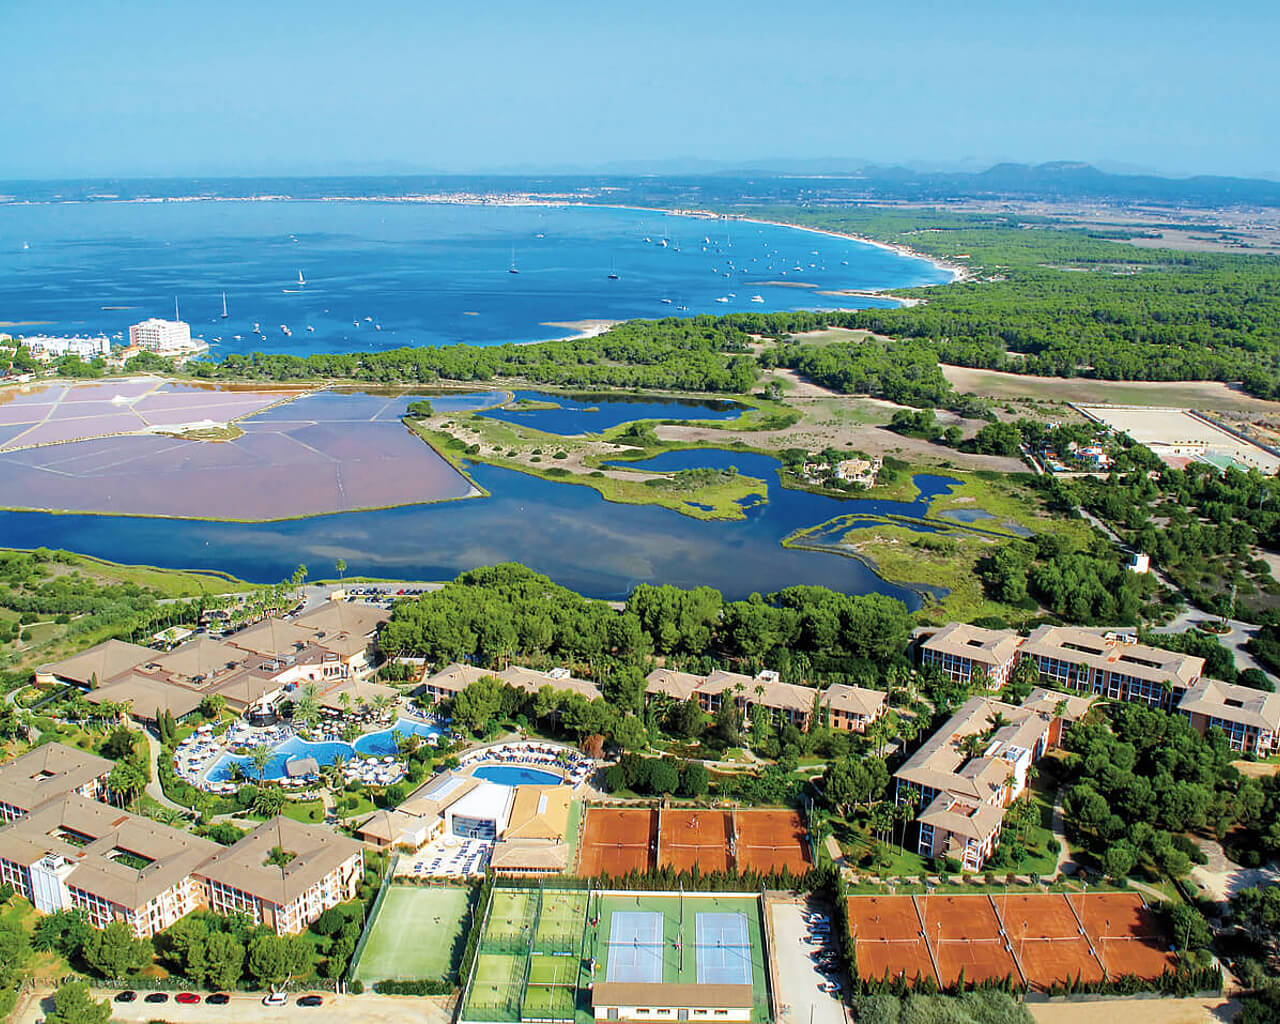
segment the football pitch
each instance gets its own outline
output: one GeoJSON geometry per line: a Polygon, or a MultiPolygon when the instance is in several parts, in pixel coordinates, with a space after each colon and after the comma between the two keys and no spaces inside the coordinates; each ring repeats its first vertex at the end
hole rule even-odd
{"type": "Polygon", "coordinates": [[[467,920],[470,889],[462,887],[392,885],[387,892],[354,975],[366,984],[389,979],[439,979],[453,976],[457,969],[467,920]]]}

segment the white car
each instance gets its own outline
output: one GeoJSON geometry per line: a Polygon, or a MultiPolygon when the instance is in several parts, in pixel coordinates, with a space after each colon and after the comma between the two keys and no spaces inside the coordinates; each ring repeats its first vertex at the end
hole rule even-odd
{"type": "Polygon", "coordinates": [[[287,1004],[288,996],[286,992],[272,992],[263,998],[262,1003],[264,1006],[273,1007],[283,1006],[287,1004]]]}

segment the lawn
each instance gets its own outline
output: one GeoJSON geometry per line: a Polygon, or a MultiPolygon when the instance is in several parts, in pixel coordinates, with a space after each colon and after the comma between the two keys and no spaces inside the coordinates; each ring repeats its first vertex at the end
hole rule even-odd
{"type": "Polygon", "coordinates": [[[392,885],[387,891],[354,975],[367,985],[384,979],[441,979],[454,977],[460,961],[469,914],[471,890],[465,887],[432,886],[428,887],[392,885]]]}

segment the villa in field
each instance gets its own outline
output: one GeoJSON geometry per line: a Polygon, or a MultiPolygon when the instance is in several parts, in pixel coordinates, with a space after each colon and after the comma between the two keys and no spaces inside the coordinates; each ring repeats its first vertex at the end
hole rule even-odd
{"type": "Polygon", "coordinates": [[[208,695],[220,695],[234,711],[274,706],[287,690],[314,683],[319,690],[321,703],[336,711],[362,697],[368,700],[389,689],[362,679],[375,656],[377,631],[389,616],[385,610],[363,605],[332,602],[289,620],[270,617],[220,639],[200,634],[164,652],[114,639],[61,662],[40,667],[35,674],[37,684],[72,684],[85,690],[89,702],[127,704],[136,720],[147,722],[168,711],[178,721],[194,712],[208,695]]]}
{"type": "Polygon", "coordinates": [[[764,707],[775,725],[791,724],[802,731],[808,731],[816,707],[820,714],[825,713],[831,727],[848,731],[862,731],[886,710],[886,695],[882,692],[854,686],[833,685],[820,694],[815,688],[782,682],[777,672],[767,670],[753,676],[718,669],[705,676],[663,668],[651,672],[646,681],[646,703],[658,696],[680,701],[694,700],[705,713],[715,715],[727,699],[733,700],[745,721],[754,706],[764,707]]]}

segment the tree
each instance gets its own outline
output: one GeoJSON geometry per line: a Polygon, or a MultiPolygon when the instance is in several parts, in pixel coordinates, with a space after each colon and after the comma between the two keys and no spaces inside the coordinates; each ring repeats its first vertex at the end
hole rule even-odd
{"type": "Polygon", "coordinates": [[[281,789],[276,786],[261,786],[255,794],[252,806],[255,813],[269,819],[281,814],[287,801],[281,789]]]}
{"type": "Polygon", "coordinates": [[[107,784],[109,789],[123,798],[128,802],[136,799],[146,786],[146,779],[141,769],[131,760],[119,760],[108,774],[107,784]]]}
{"type": "Polygon", "coordinates": [[[1102,861],[1102,867],[1105,874],[1115,881],[1120,882],[1130,874],[1137,862],[1137,853],[1129,844],[1122,842],[1116,842],[1109,845],[1103,854],[1102,861]]]}
{"type": "Polygon", "coordinates": [[[265,780],[265,772],[274,755],[272,748],[264,745],[258,745],[251,748],[249,754],[250,760],[256,772],[260,783],[265,780]]]}
{"type": "Polygon", "coordinates": [[[237,985],[243,975],[245,959],[245,947],[234,935],[223,932],[213,932],[208,936],[204,946],[205,985],[215,989],[229,989],[237,985]]]}
{"type": "Polygon", "coordinates": [[[107,1024],[111,1016],[111,1004],[105,1000],[101,1001],[93,1000],[89,993],[89,986],[87,982],[77,981],[60,985],[54,996],[54,1011],[45,1016],[46,1024],[107,1024]]]}
{"type": "Polygon", "coordinates": [[[309,958],[308,951],[298,939],[278,936],[268,931],[260,931],[251,938],[248,946],[247,967],[249,974],[261,985],[274,987],[283,983],[292,975],[305,969],[309,958]]]}
{"type": "Polygon", "coordinates": [[[453,717],[476,734],[481,734],[501,709],[503,683],[495,677],[485,676],[468,686],[457,694],[453,701],[453,717]]]}
{"type": "Polygon", "coordinates": [[[697,760],[685,764],[680,776],[679,791],[681,795],[695,798],[705,795],[709,790],[709,772],[705,765],[697,760]]]}
{"type": "Polygon", "coordinates": [[[85,911],[74,909],[54,912],[41,918],[36,922],[32,943],[36,950],[56,952],[69,960],[79,957],[85,944],[94,933],[85,911]]]}
{"type": "Polygon", "coordinates": [[[86,963],[102,977],[111,979],[122,978],[128,974],[140,970],[152,961],[153,951],[150,940],[134,938],[131,930],[123,921],[112,921],[105,928],[93,932],[84,945],[83,954],[86,963]]]}
{"type": "Polygon", "coordinates": [[[680,784],[679,770],[673,762],[665,758],[651,760],[648,790],[656,795],[670,794],[676,791],[680,784]]]}
{"type": "Polygon", "coordinates": [[[612,731],[612,740],[620,748],[625,751],[639,751],[647,748],[649,741],[648,733],[640,719],[633,715],[626,715],[619,718],[612,731]]]}
{"type": "Polygon", "coordinates": [[[685,739],[695,739],[705,731],[707,724],[707,717],[695,700],[677,701],[672,707],[667,719],[667,727],[675,737],[685,739]]]}

